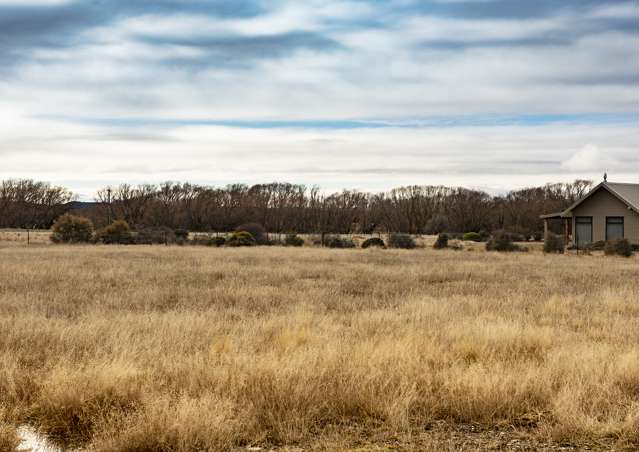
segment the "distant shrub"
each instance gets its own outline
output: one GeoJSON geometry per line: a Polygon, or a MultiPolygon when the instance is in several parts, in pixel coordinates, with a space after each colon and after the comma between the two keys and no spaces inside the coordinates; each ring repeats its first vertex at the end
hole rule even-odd
{"type": "Polygon", "coordinates": [[[513,242],[513,238],[514,234],[509,233],[502,231],[500,231],[495,233],[487,243],[486,248],[487,251],[509,252],[522,251],[527,251],[527,249],[518,245],[513,242]]]}
{"type": "Polygon", "coordinates": [[[354,242],[350,239],[344,239],[338,236],[331,236],[329,237],[325,237],[325,243],[327,247],[332,248],[344,249],[355,248],[354,242]]]}
{"type": "Polygon", "coordinates": [[[264,228],[261,224],[257,223],[247,223],[239,226],[235,228],[235,232],[248,232],[253,238],[256,244],[262,245],[267,244],[268,241],[266,232],[264,228]]]}
{"type": "Polygon", "coordinates": [[[94,230],[93,223],[87,218],[68,214],[64,214],[56,220],[52,227],[52,234],[50,238],[53,243],[87,243],[91,241],[94,230]]]}
{"type": "Polygon", "coordinates": [[[543,232],[539,231],[537,231],[532,234],[532,236],[533,240],[537,242],[538,242],[545,239],[543,232]]]}
{"type": "Polygon", "coordinates": [[[230,247],[243,247],[254,246],[257,244],[255,239],[250,232],[246,231],[235,231],[226,241],[226,245],[230,247]]]}
{"type": "Polygon", "coordinates": [[[404,249],[412,249],[416,248],[416,243],[412,236],[405,234],[395,233],[389,235],[388,243],[389,247],[393,248],[404,249]]]}
{"type": "Polygon", "coordinates": [[[208,246],[219,247],[221,247],[225,245],[227,241],[225,237],[217,236],[213,237],[209,238],[208,246]]]}
{"type": "Polygon", "coordinates": [[[565,245],[564,239],[562,236],[555,234],[551,232],[548,232],[545,237],[544,244],[544,253],[552,253],[563,254],[565,251],[565,245]]]}
{"type": "Polygon", "coordinates": [[[185,244],[188,240],[189,235],[189,231],[185,229],[177,229],[174,231],[176,242],[177,244],[181,245],[185,244]]]}
{"type": "Polygon", "coordinates": [[[468,232],[463,235],[463,240],[465,241],[480,242],[482,239],[480,233],[474,232],[468,232]]]}
{"type": "Polygon", "coordinates": [[[175,243],[176,237],[174,232],[172,229],[165,227],[150,227],[138,230],[135,236],[135,243],[141,245],[168,244],[175,243]]]}
{"type": "Polygon", "coordinates": [[[364,249],[371,248],[371,247],[386,248],[385,242],[380,238],[376,237],[374,237],[366,240],[362,243],[361,247],[364,249]]]}
{"type": "Polygon", "coordinates": [[[197,246],[222,247],[226,243],[226,239],[223,237],[214,236],[206,235],[201,235],[195,234],[187,243],[197,246]]]}
{"type": "Polygon", "coordinates": [[[587,245],[585,248],[589,251],[602,251],[605,249],[606,245],[606,241],[597,241],[587,245]]]}
{"type": "Polygon", "coordinates": [[[439,234],[436,241],[433,246],[434,249],[443,249],[448,248],[448,246],[449,238],[447,234],[443,233],[442,233],[440,234],[439,234]]]}
{"type": "Polygon", "coordinates": [[[633,254],[633,249],[631,243],[626,239],[620,239],[607,241],[604,249],[605,255],[616,255],[626,257],[631,257],[633,254]]]}
{"type": "Polygon", "coordinates": [[[117,220],[97,232],[97,239],[105,244],[130,244],[134,243],[133,237],[129,226],[127,222],[123,220],[117,220]]]}
{"type": "Polygon", "coordinates": [[[295,234],[287,234],[284,240],[284,245],[287,246],[297,247],[301,247],[305,244],[304,239],[295,234]]]}

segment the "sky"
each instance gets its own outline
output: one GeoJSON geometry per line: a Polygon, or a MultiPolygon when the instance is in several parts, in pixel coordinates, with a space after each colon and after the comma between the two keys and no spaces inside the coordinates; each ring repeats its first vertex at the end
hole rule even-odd
{"type": "Polygon", "coordinates": [[[534,185],[585,178],[600,180],[605,170],[613,181],[639,182],[639,0],[153,0],[0,0],[0,178],[31,178],[68,186],[85,199],[91,199],[96,190],[110,184],[184,181],[217,186],[240,182],[249,184],[279,181],[321,186],[325,190],[353,189],[379,191],[406,185],[445,185],[484,189],[492,193],[534,185]]]}

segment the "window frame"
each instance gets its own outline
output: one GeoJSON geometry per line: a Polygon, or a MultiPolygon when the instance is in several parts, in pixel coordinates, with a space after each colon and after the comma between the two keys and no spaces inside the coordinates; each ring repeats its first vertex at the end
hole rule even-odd
{"type": "Polygon", "coordinates": [[[606,216],[605,233],[605,237],[606,241],[611,240],[609,239],[608,228],[609,224],[617,225],[621,224],[622,234],[621,240],[625,238],[625,217],[621,216],[606,216]],[[611,220],[622,220],[619,222],[608,222],[611,220]]]}
{"type": "Polygon", "coordinates": [[[577,224],[590,224],[590,243],[593,243],[594,237],[594,225],[593,216],[574,216],[575,239],[575,243],[579,248],[579,236],[577,232],[578,231],[577,224]],[[588,220],[586,221],[579,221],[581,220],[588,220]]]}

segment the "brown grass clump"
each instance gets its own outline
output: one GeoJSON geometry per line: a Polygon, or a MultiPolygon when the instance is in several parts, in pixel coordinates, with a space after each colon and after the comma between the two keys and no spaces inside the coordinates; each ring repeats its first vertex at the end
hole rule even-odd
{"type": "Polygon", "coordinates": [[[72,247],[0,248],[0,449],[11,442],[17,426],[28,424],[62,443],[80,444],[96,450],[231,450],[257,445],[265,447],[298,446],[325,449],[386,446],[439,450],[505,447],[500,431],[535,449],[554,441],[582,447],[599,444],[639,447],[639,281],[639,262],[635,258],[606,260],[601,256],[558,256],[535,253],[496,254],[476,251],[459,253],[427,249],[382,251],[279,248],[72,247]]]}
{"type": "Polygon", "coordinates": [[[5,424],[0,421],[0,451],[11,451],[15,450],[18,446],[20,442],[15,427],[10,425],[5,424]]]}

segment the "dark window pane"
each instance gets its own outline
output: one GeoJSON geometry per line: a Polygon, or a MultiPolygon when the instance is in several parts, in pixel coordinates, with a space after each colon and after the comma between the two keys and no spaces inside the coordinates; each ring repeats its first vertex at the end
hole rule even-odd
{"type": "Polygon", "coordinates": [[[606,223],[606,240],[616,240],[624,238],[624,217],[608,217],[606,223]]]}

